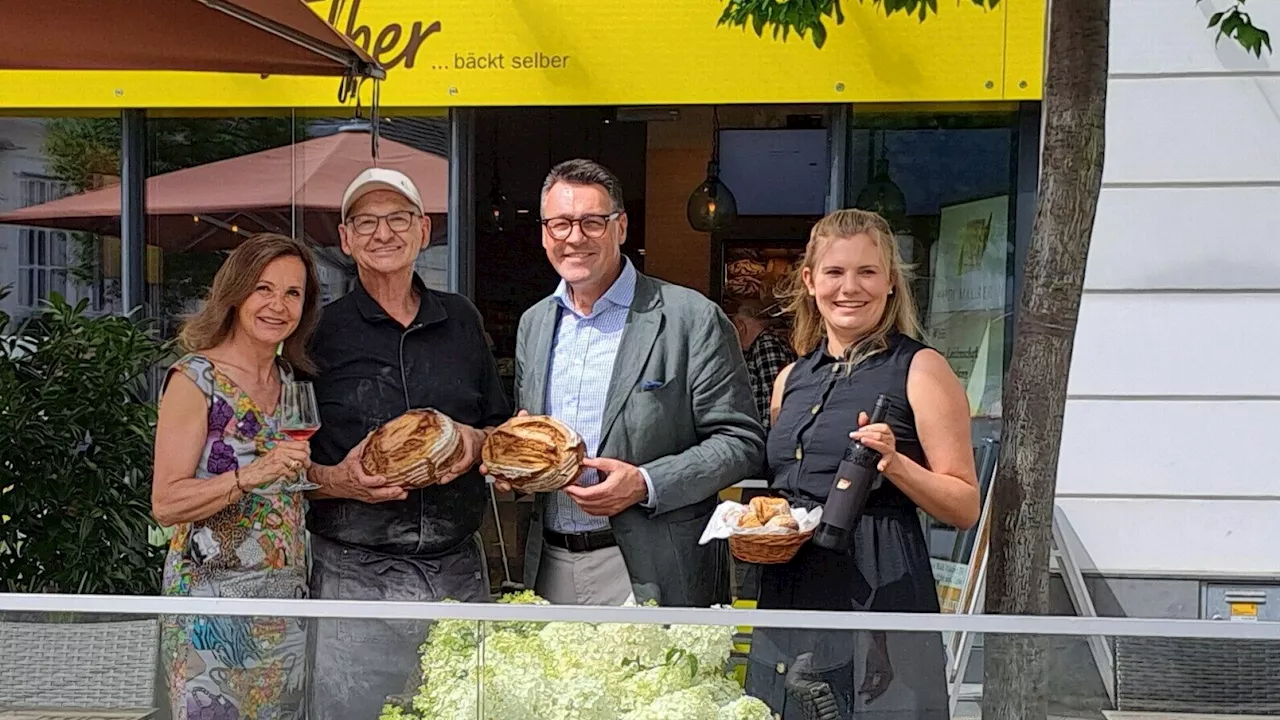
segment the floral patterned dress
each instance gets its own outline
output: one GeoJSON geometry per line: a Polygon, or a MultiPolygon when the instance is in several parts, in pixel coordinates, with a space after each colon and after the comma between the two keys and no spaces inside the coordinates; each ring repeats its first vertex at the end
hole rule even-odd
{"type": "MultiPolygon", "coordinates": [[[[222,616],[165,617],[163,643],[173,720],[300,720],[304,717],[306,630],[301,618],[222,616]]],[[[279,482],[258,493],[245,493],[237,503],[204,520],[175,527],[163,575],[163,594],[181,596],[259,598],[304,598],[307,593],[305,520],[305,499],[300,493],[285,492],[279,482]]],[[[192,354],[180,359],[168,372],[185,374],[204,392],[208,403],[208,432],[194,477],[207,478],[248,465],[288,437],[278,431],[278,415],[267,416],[247,394],[203,356],[192,354]]],[[[290,378],[289,370],[281,365],[281,380],[290,378]]]]}

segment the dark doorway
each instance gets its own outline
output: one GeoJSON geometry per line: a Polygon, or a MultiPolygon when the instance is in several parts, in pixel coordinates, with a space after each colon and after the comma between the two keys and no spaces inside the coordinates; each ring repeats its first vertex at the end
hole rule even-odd
{"type": "Polygon", "coordinates": [[[476,111],[474,180],[475,218],[474,298],[486,324],[503,377],[511,391],[517,326],[522,312],[553,291],[559,279],[545,257],[538,223],[541,186],[547,172],[555,163],[577,157],[593,158],[613,171],[622,183],[629,221],[628,238],[623,251],[643,271],[645,167],[647,130],[645,122],[617,122],[612,108],[493,108],[476,111]]]}

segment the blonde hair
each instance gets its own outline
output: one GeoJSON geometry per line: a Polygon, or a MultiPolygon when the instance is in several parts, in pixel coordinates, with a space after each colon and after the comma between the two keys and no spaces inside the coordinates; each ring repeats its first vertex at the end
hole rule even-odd
{"type": "Polygon", "coordinates": [[[869,334],[845,349],[843,360],[850,368],[889,347],[888,337],[896,332],[919,340],[921,333],[917,307],[912,293],[910,268],[900,257],[891,227],[883,217],[873,212],[855,209],[841,209],[828,214],[814,225],[801,262],[797,265],[788,281],[779,288],[779,297],[787,306],[787,312],[793,316],[791,343],[797,354],[803,356],[812,351],[826,334],[825,322],[818,309],[816,301],[808,292],[803,280],[803,269],[808,268],[812,277],[816,270],[817,261],[833,241],[866,234],[876,243],[891,281],[892,293],[888,296],[882,317],[869,334]]]}
{"type": "Polygon", "coordinates": [[[266,265],[279,257],[298,257],[305,266],[306,283],[298,326],[283,343],[282,355],[293,369],[314,373],[315,367],[308,357],[306,350],[319,319],[321,299],[314,257],[304,243],[289,237],[273,233],[262,233],[253,236],[233,250],[216,273],[203,308],[187,319],[179,332],[179,342],[188,352],[202,352],[217,346],[229,336],[234,326],[237,308],[254,290],[266,265]]]}

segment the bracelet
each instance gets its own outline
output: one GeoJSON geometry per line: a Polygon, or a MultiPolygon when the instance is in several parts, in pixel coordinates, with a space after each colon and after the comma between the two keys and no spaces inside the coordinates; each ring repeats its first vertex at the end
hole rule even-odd
{"type": "Polygon", "coordinates": [[[240,473],[240,469],[238,466],[233,472],[235,481],[236,489],[243,493],[245,491],[241,483],[240,473]]]}

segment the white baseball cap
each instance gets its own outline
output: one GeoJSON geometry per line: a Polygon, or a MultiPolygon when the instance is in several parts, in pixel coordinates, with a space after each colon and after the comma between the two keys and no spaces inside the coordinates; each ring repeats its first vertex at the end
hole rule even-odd
{"type": "Polygon", "coordinates": [[[378,190],[390,190],[402,195],[412,203],[419,213],[425,213],[423,202],[416,186],[405,174],[395,170],[384,168],[369,168],[359,174],[348,186],[344,193],[341,208],[342,222],[346,221],[348,212],[357,200],[369,193],[378,190]]]}

